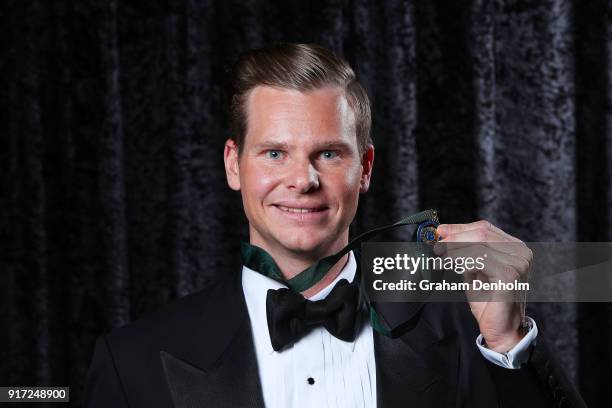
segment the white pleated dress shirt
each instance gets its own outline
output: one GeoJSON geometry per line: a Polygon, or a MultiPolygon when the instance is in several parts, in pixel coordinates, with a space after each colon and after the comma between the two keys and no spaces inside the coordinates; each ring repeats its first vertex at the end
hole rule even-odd
{"type": "MultiPolygon", "coordinates": [[[[363,407],[376,408],[376,369],[375,365],[373,331],[368,319],[368,313],[364,310],[361,326],[354,342],[347,342],[333,337],[324,327],[317,327],[291,346],[277,352],[273,349],[268,331],[266,311],[266,298],[268,289],[279,289],[287,286],[243,266],[242,275],[243,289],[250,319],[264,402],[267,408],[306,407],[352,408],[363,407]]],[[[534,341],[537,334],[535,323],[532,319],[532,329],[509,353],[501,354],[485,348],[482,344],[482,336],[477,337],[476,344],[486,359],[505,368],[517,368],[528,359],[529,348],[534,341]]],[[[339,280],[344,279],[352,283],[356,272],[356,260],[351,251],[347,264],[333,282],[308,299],[315,301],[325,298],[339,280]]]]}

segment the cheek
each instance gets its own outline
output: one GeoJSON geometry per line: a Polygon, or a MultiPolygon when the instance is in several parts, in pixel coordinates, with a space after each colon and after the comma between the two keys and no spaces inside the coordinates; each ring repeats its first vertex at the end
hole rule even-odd
{"type": "Polygon", "coordinates": [[[358,170],[347,172],[345,181],[347,186],[348,186],[351,191],[356,190],[357,190],[357,194],[360,186],[361,175],[359,171],[357,171],[361,169],[358,169],[358,170]]]}
{"type": "Polygon", "coordinates": [[[337,192],[342,194],[342,200],[345,206],[350,207],[356,207],[359,195],[360,189],[360,179],[361,179],[359,171],[356,170],[352,171],[346,171],[338,175],[336,186],[337,186],[337,192]]]}
{"type": "Polygon", "coordinates": [[[241,175],[241,188],[248,201],[264,201],[266,197],[279,183],[279,178],[277,173],[270,171],[265,171],[261,169],[245,167],[241,175]]]}
{"type": "Polygon", "coordinates": [[[354,167],[354,168],[347,172],[345,177],[346,179],[346,184],[353,194],[358,196],[361,186],[362,166],[359,164],[354,167]]]}

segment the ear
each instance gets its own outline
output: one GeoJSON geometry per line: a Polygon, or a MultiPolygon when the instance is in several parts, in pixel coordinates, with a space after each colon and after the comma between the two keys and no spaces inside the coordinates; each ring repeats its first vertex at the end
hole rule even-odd
{"type": "Polygon", "coordinates": [[[224,162],[226,174],[227,182],[230,188],[236,191],[240,191],[239,163],[239,150],[238,146],[233,139],[229,139],[225,142],[224,153],[224,162]]]}
{"type": "Polygon", "coordinates": [[[368,191],[372,174],[373,169],[374,157],[374,145],[369,144],[363,154],[362,159],[362,171],[361,180],[360,193],[365,193],[368,191]]]}

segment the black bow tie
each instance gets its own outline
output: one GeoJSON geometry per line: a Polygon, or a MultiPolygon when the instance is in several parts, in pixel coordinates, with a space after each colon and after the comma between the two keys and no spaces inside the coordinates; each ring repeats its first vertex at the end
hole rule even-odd
{"type": "Polygon", "coordinates": [[[342,279],[334,287],[326,298],[318,301],[310,301],[301,295],[286,288],[267,290],[266,309],[269,333],[274,350],[278,351],[300,339],[315,327],[321,325],[327,329],[330,334],[344,341],[352,341],[356,338],[359,321],[358,317],[359,303],[359,289],[356,283],[349,284],[347,280],[342,279]]]}

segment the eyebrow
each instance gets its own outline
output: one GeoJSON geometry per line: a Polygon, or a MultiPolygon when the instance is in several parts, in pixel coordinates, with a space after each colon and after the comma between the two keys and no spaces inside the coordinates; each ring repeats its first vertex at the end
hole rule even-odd
{"type": "Polygon", "coordinates": [[[287,150],[289,147],[287,143],[281,142],[276,142],[271,141],[267,142],[264,142],[255,144],[254,147],[257,150],[266,150],[270,149],[271,150],[279,149],[287,150]]]}
{"type": "Polygon", "coordinates": [[[317,148],[319,149],[332,150],[350,150],[351,146],[347,143],[342,141],[328,141],[330,142],[325,142],[317,144],[317,148]]]}
{"type": "MultiPolygon", "coordinates": [[[[350,150],[351,146],[347,143],[342,141],[327,141],[329,142],[316,143],[315,149],[320,150],[350,150]]],[[[289,150],[289,145],[284,142],[279,142],[269,141],[255,144],[254,147],[257,150],[273,150],[277,149],[281,150],[289,150]]]]}

